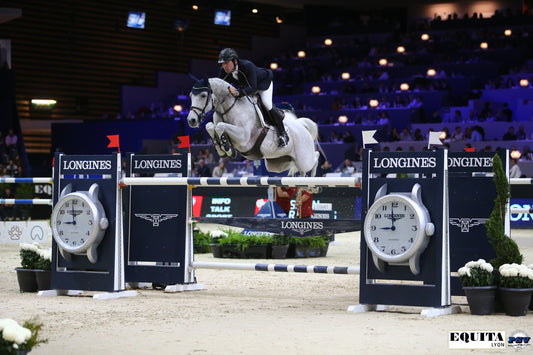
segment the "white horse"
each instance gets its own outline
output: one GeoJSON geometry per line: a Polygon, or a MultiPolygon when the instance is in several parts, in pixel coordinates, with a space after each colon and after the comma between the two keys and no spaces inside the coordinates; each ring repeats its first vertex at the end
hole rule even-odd
{"type": "Polygon", "coordinates": [[[302,177],[309,172],[311,177],[315,175],[318,162],[319,153],[315,150],[315,142],[318,132],[318,128],[315,122],[308,118],[298,118],[291,111],[285,111],[284,125],[290,138],[288,145],[282,148],[278,148],[278,139],[276,129],[265,124],[256,97],[248,97],[236,98],[231,95],[228,88],[230,84],[218,78],[196,80],[190,93],[191,107],[187,118],[190,128],[197,128],[206,117],[213,113],[213,122],[208,122],[205,127],[212,139],[216,150],[221,157],[229,156],[234,158],[236,154],[234,149],[247,159],[254,160],[264,159],[267,170],[273,172],[281,172],[289,169],[289,176],[293,175],[298,171],[302,177]]]}

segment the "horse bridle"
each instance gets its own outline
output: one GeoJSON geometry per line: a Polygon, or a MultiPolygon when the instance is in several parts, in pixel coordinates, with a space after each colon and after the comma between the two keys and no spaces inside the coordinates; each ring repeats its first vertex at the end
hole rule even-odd
{"type": "MultiPolygon", "coordinates": [[[[212,95],[212,91],[211,87],[207,86],[205,87],[194,88],[194,90],[201,90],[197,93],[200,93],[206,91],[208,92],[208,96],[205,104],[203,108],[195,106],[191,106],[190,109],[192,111],[197,115],[198,119],[202,122],[207,117],[211,115],[213,111],[218,113],[222,118],[234,107],[237,102],[237,98],[234,96],[234,101],[231,105],[226,111],[221,113],[217,111],[217,107],[214,102],[212,95]],[[210,99],[213,107],[212,111],[205,112],[210,99]],[[200,113],[196,112],[200,110],[200,113]]],[[[225,99],[219,103],[219,105],[223,103],[225,99]]]]}
{"type": "Polygon", "coordinates": [[[208,96],[205,103],[204,107],[202,108],[195,106],[191,106],[190,109],[192,111],[196,114],[198,118],[201,122],[207,117],[212,114],[212,112],[216,110],[213,100],[212,95],[212,90],[211,88],[207,86],[207,87],[194,88],[194,90],[200,90],[198,94],[202,92],[207,91],[208,92],[208,96]],[[212,105],[214,109],[208,112],[205,112],[208,104],[210,100],[212,101],[212,105]],[[199,114],[197,110],[201,112],[199,114]]]}

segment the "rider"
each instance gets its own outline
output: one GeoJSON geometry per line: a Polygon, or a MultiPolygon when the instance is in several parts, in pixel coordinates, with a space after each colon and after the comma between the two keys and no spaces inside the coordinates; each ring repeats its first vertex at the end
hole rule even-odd
{"type": "Polygon", "coordinates": [[[229,90],[233,96],[239,98],[245,95],[259,94],[264,106],[270,113],[279,136],[278,147],[283,147],[287,145],[289,138],[283,124],[281,115],[272,102],[273,88],[273,72],[269,69],[263,68],[259,68],[253,63],[247,60],[239,59],[236,51],[230,48],[226,48],[220,51],[218,63],[222,64],[219,77],[232,84],[237,85],[237,90],[234,86],[229,86],[229,90]]]}

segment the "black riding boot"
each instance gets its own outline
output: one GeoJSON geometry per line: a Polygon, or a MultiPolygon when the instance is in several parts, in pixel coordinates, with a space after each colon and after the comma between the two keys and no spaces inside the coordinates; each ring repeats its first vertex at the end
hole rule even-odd
{"type": "Polygon", "coordinates": [[[278,108],[273,107],[269,112],[274,122],[274,124],[278,133],[279,138],[278,147],[284,147],[288,144],[289,140],[288,134],[285,130],[281,116],[277,109],[278,108]]]}

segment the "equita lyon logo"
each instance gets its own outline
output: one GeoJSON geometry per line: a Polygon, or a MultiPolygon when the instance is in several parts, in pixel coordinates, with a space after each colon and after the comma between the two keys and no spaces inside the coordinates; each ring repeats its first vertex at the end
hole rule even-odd
{"type": "Polygon", "coordinates": [[[449,349],[505,349],[506,345],[506,337],[504,331],[449,331],[449,349]]]}
{"type": "Polygon", "coordinates": [[[161,222],[174,218],[175,218],[179,215],[177,214],[135,214],[135,216],[148,221],[151,222],[153,227],[158,227],[160,223],[161,222]]]}

